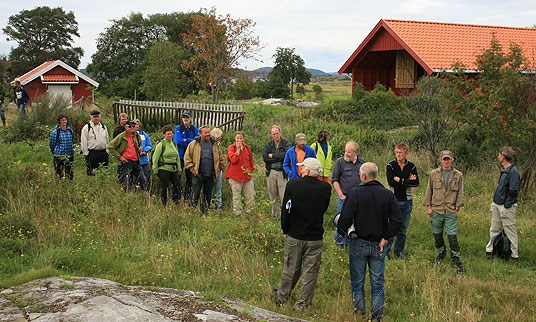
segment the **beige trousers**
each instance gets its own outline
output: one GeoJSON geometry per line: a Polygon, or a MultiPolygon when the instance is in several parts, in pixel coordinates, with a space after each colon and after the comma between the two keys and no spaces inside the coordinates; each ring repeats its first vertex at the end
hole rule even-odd
{"type": "Polygon", "coordinates": [[[283,171],[270,170],[269,176],[267,178],[267,182],[269,198],[272,204],[272,217],[275,219],[279,219],[281,210],[281,203],[283,199],[284,193],[286,187],[287,181],[284,177],[283,171]]]}
{"type": "Polygon", "coordinates": [[[245,199],[245,212],[250,213],[254,206],[254,200],[255,196],[254,185],[253,179],[245,182],[238,182],[229,178],[229,183],[231,187],[232,195],[233,212],[236,214],[240,214],[244,209],[241,201],[243,195],[245,199]]]}

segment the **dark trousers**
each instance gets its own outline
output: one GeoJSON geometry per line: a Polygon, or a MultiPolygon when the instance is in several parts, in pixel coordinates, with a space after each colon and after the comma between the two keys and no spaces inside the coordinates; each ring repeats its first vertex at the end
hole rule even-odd
{"type": "Polygon", "coordinates": [[[160,180],[161,189],[161,199],[164,206],[167,204],[168,196],[168,191],[169,183],[172,182],[172,198],[173,202],[178,203],[180,198],[179,193],[179,188],[181,184],[181,178],[179,172],[172,172],[164,170],[158,170],[158,176],[160,180]]]}
{"type": "MultiPolygon", "coordinates": [[[[190,201],[191,201],[193,197],[192,192],[192,180],[193,176],[190,170],[184,168],[184,159],[180,159],[181,163],[181,168],[184,169],[185,179],[185,184],[184,191],[183,195],[185,200],[190,201]]],[[[179,194],[181,194],[181,191],[179,191],[179,194]]],[[[182,190],[181,188],[178,189],[182,190]]]]}
{"type": "Polygon", "coordinates": [[[145,177],[142,167],[138,161],[133,161],[129,160],[121,165],[121,172],[120,181],[125,189],[130,189],[135,183],[139,182],[142,190],[147,190],[147,180],[145,177]]]}
{"type": "Polygon", "coordinates": [[[108,153],[104,150],[89,150],[89,154],[86,157],[87,175],[92,176],[94,175],[93,170],[94,169],[98,168],[100,166],[108,167],[109,162],[109,158],[108,153]]]}
{"type": "Polygon", "coordinates": [[[74,160],[74,155],[63,155],[59,156],[54,156],[53,158],[54,168],[56,173],[58,177],[58,179],[68,178],[69,180],[73,180],[73,171],[72,167],[74,160]]]}
{"type": "Polygon", "coordinates": [[[201,188],[203,191],[203,199],[201,205],[201,213],[204,214],[208,211],[211,199],[212,199],[212,194],[214,183],[214,176],[206,176],[198,175],[192,177],[193,199],[192,204],[195,208],[200,198],[201,188]]]}

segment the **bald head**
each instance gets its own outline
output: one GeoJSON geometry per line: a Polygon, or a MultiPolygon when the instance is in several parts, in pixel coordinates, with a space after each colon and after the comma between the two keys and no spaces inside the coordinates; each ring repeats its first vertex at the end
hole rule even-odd
{"type": "Polygon", "coordinates": [[[376,179],[378,175],[378,168],[376,164],[371,162],[367,162],[362,165],[361,166],[359,171],[361,180],[363,182],[367,182],[372,180],[376,180],[376,179]]]}

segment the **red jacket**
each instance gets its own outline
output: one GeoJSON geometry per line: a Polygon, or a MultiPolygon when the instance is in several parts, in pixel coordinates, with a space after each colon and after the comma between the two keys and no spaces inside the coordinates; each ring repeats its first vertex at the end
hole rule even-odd
{"type": "Polygon", "coordinates": [[[228,147],[227,159],[230,163],[226,172],[226,178],[231,179],[238,182],[244,182],[248,181],[252,179],[252,175],[254,168],[252,153],[250,147],[244,143],[243,149],[239,155],[235,154],[237,149],[235,142],[228,147]]]}

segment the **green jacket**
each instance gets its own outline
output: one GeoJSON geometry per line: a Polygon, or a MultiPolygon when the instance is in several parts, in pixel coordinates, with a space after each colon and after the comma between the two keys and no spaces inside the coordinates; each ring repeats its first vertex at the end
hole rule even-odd
{"type": "Polygon", "coordinates": [[[154,174],[158,174],[158,170],[163,170],[171,172],[181,172],[180,159],[177,146],[174,142],[163,139],[156,146],[152,155],[152,168],[154,174]],[[162,148],[165,145],[163,156],[162,153],[162,148]],[[162,163],[160,159],[162,157],[163,165],[158,163],[162,163]]]}
{"type": "MultiPolygon", "coordinates": [[[[109,153],[115,157],[119,162],[122,155],[126,149],[128,144],[126,136],[126,132],[122,132],[109,143],[108,146],[109,153]]],[[[134,143],[137,155],[139,160],[139,156],[141,144],[141,139],[139,133],[134,133],[134,143]]]]}
{"type": "Polygon", "coordinates": [[[319,176],[326,177],[330,177],[332,172],[333,165],[332,158],[332,147],[328,142],[327,149],[327,156],[325,155],[323,150],[320,144],[316,141],[309,146],[316,152],[316,157],[320,162],[322,165],[322,172],[319,176]]]}

